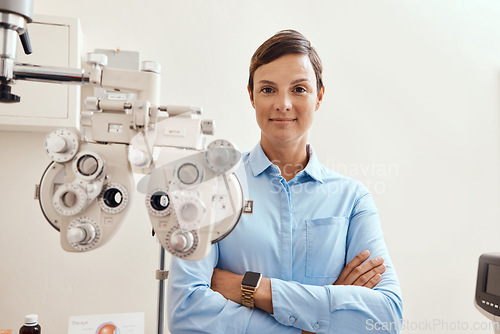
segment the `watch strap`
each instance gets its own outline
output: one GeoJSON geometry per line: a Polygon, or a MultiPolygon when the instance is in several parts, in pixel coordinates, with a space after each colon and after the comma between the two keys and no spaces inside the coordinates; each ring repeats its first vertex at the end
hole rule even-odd
{"type": "Polygon", "coordinates": [[[253,308],[255,307],[254,303],[255,301],[254,296],[256,288],[252,287],[241,286],[242,297],[241,304],[244,306],[248,307],[253,308]]]}

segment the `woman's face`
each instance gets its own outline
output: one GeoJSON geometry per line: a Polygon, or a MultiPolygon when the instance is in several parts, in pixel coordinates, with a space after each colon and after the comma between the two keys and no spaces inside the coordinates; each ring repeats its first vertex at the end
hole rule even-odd
{"type": "Polygon", "coordinates": [[[307,140],[307,132],[312,124],[314,112],[318,109],[324,93],[324,88],[318,94],[317,90],[315,73],[308,56],[300,54],[290,54],[281,57],[267,64],[260,66],[254,73],[254,81],[253,96],[250,94],[252,104],[256,112],[257,121],[262,133],[261,141],[274,145],[280,145],[294,141],[298,144],[305,144],[307,140]]]}

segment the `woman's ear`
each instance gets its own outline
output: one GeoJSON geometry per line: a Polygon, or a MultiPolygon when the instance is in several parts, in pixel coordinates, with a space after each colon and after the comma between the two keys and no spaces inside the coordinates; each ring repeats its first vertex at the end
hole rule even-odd
{"type": "Polygon", "coordinates": [[[321,104],[325,91],[325,87],[323,85],[318,93],[316,106],[315,110],[318,110],[321,104]]]}
{"type": "Polygon", "coordinates": [[[255,109],[254,101],[253,97],[253,93],[251,88],[248,84],[247,88],[249,95],[251,103],[253,108],[255,109]]]}

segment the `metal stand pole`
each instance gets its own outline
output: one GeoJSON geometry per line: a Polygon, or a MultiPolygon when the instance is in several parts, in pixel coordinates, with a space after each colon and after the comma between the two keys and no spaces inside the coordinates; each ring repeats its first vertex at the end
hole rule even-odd
{"type": "Polygon", "coordinates": [[[164,334],[164,317],[165,295],[165,282],[168,278],[170,263],[171,256],[169,257],[167,270],[165,270],[165,250],[160,244],[160,260],[159,269],[156,273],[156,279],[159,280],[158,303],[157,328],[157,334],[164,334]]]}

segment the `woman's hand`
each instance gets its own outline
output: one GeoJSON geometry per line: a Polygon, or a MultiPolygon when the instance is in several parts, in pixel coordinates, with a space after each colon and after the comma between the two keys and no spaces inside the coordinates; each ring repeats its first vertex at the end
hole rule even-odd
{"type": "Polygon", "coordinates": [[[341,273],[334,285],[350,285],[363,286],[369,288],[375,287],[381,280],[382,276],[386,269],[383,258],[379,257],[366,261],[370,255],[370,251],[366,250],[357,255],[351,262],[349,262],[341,273]]]}
{"type": "Polygon", "coordinates": [[[211,289],[223,295],[226,299],[231,300],[241,305],[241,282],[244,276],[227,271],[214,268],[214,269],[211,281],[211,289]]]}

